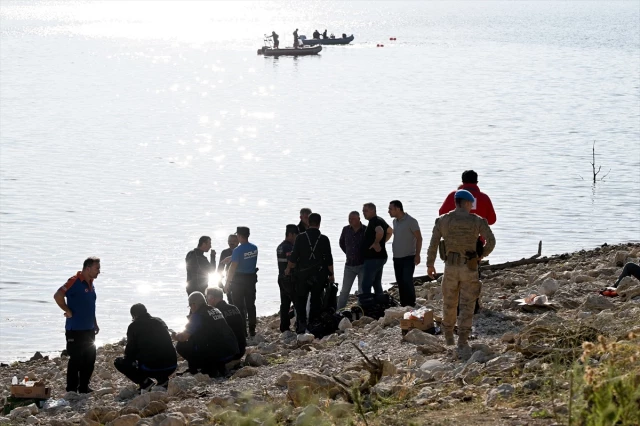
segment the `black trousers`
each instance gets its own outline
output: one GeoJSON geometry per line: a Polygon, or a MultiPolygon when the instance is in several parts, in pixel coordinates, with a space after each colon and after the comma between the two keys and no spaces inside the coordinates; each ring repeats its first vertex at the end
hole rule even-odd
{"type": "Polygon", "coordinates": [[[151,378],[156,380],[160,385],[168,381],[170,375],[174,373],[176,369],[176,365],[162,370],[149,370],[142,368],[136,360],[128,359],[123,357],[119,357],[114,360],[114,365],[117,370],[135,383],[139,385],[145,382],[146,379],[151,378]]]}
{"type": "Polygon", "coordinates": [[[290,329],[290,320],[291,322],[290,309],[292,303],[295,304],[295,293],[293,289],[292,277],[278,276],[278,282],[280,290],[280,331],[283,332],[290,329]]]}
{"type": "Polygon", "coordinates": [[[255,304],[256,296],[256,292],[257,274],[248,274],[236,273],[230,286],[233,301],[235,305],[240,311],[243,318],[248,318],[249,333],[254,334],[255,332],[257,319],[256,318],[256,308],[255,304]]]}
{"type": "Polygon", "coordinates": [[[233,359],[233,357],[229,357],[229,359],[220,360],[209,357],[197,350],[191,342],[187,341],[185,342],[178,342],[176,345],[176,352],[186,360],[187,360],[189,368],[188,371],[192,374],[200,373],[207,374],[211,377],[223,376],[226,372],[225,364],[233,359]]]}
{"type": "Polygon", "coordinates": [[[399,292],[401,306],[415,306],[416,301],[415,288],[413,280],[413,275],[415,271],[415,255],[398,258],[393,258],[394,270],[399,292]]]}
{"type": "Polygon", "coordinates": [[[318,318],[322,313],[322,300],[325,288],[326,278],[312,277],[309,279],[303,280],[299,280],[296,285],[296,295],[295,306],[297,322],[296,329],[297,333],[304,333],[308,323],[318,318]],[[310,294],[310,303],[309,318],[307,319],[306,307],[310,294]]]}
{"type": "Polygon", "coordinates": [[[94,370],[94,366],[96,359],[95,334],[95,330],[67,330],[65,334],[67,342],[66,348],[69,358],[67,373],[67,382],[66,391],[81,392],[88,392],[90,380],[94,370]]]}

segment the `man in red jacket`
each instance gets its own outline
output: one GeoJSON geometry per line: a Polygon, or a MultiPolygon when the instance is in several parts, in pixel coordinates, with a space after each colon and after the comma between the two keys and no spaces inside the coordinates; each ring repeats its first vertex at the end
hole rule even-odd
{"type": "MultiPolygon", "coordinates": [[[[481,192],[478,186],[478,176],[476,172],[472,170],[467,170],[462,173],[462,183],[457,190],[466,190],[472,193],[475,199],[471,212],[487,220],[489,225],[493,225],[496,221],[496,214],[490,198],[487,194],[481,192]]],[[[455,201],[455,195],[456,191],[454,190],[446,198],[439,210],[440,216],[449,212],[456,208],[455,201]]],[[[481,258],[485,241],[479,236],[476,248],[479,257],[481,258]]],[[[480,308],[479,302],[477,299],[474,313],[478,312],[480,308]]],[[[480,277],[480,268],[477,269],[480,277]]]]}
{"type": "MultiPolygon", "coordinates": [[[[493,225],[496,221],[496,214],[489,196],[479,190],[478,184],[478,177],[476,172],[472,170],[467,170],[462,173],[462,183],[458,188],[458,190],[466,190],[472,193],[472,194],[476,200],[471,211],[471,213],[475,214],[487,220],[489,225],[493,225]]],[[[456,191],[452,191],[447,197],[440,208],[439,215],[443,215],[455,209],[455,201],[454,197],[456,191]]]]}

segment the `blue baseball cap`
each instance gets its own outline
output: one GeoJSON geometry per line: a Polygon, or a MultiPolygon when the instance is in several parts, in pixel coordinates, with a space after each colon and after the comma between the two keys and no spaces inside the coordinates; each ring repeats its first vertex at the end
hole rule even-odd
{"type": "Polygon", "coordinates": [[[475,200],[474,196],[469,191],[465,190],[457,190],[455,194],[455,199],[461,199],[469,201],[474,202],[475,200]]]}

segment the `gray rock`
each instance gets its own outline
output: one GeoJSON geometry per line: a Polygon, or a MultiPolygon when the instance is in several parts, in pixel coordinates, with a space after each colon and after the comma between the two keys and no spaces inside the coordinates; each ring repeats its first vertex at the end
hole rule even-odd
{"type": "Polygon", "coordinates": [[[188,393],[197,385],[197,381],[194,377],[188,376],[183,376],[170,379],[167,390],[167,394],[170,396],[175,396],[188,393]]]}
{"type": "Polygon", "coordinates": [[[309,333],[304,333],[306,334],[298,334],[297,337],[297,342],[300,344],[310,343],[314,341],[315,340],[315,336],[314,335],[309,333]]]}
{"type": "Polygon", "coordinates": [[[536,378],[534,379],[528,380],[523,383],[523,389],[533,392],[538,390],[542,387],[543,383],[544,383],[542,379],[536,378]]]}
{"type": "Polygon", "coordinates": [[[301,426],[308,425],[312,423],[314,419],[320,418],[323,412],[315,405],[308,405],[299,415],[296,420],[295,423],[296,426],[301,426]]]}
{"type": "Polygon", "coordinates": [[[141,419],[140,415],[134,414],[127,414],[117,418],[111,422],[106,425],[108,426],[135,426],[141,419]]]}
{"type": "Polygon", "coordinates": [[[441,339],[428,333],[422,331],[417,329],[411,329],[403,338],[403,340],[421,346],[420,352],[427,354],[431,354],[443,352],[446,350],[441,339]]]}
{"type": "Polygon", "coordinates": [[[502,400],[510,398],[514,394],[515,390],[514,386],[506,383],[490,390],[487,395],[485,402],[485,406],[495,406],[498,401],[502,399],[502,400]]]}
{"type": "Polygon", "coordinates": [[[159,426],[186,426],[188,423],[186,417],[182,413],[178,412],[173,412],[168,414],[160,414],[151,418],[154,419],[159,416],[163,416],[163,420],[158,423],[153,422],[159,426]]]}
{"type": "Polygon", "coordinates": [[[115,392],[115,389],[111,387],[106,387],[94,391],[93,394],[94,397],[100,397],[104,395],[111,394],[115,392]]]}
{"type": "Polygon", "coordinates": [[[257,375],[259,371],[256,367],[246,366],[236,371],[232,377],[233,378],[244,378],[253,376],[257,375]]]}
{"type": "Polygon", "coordinates": [[[343,318],[340,322],[338,326],[339,330],[342,331],[343,331],[349,328],[352,328],[353,326],[351,322],[348,318],[343,318]]]}
{"type": "Polygon", "coordinates": [[[161,392],[150,392],[138,396],[131,401],[126,406],[141,410],[148,406],[151,402],[158,401],[166,402],[168,398],[167,393],[161,392]]]}
{"type": "Polygon", "coordinates": [[[42,354],[38,351],[30,358],[30,361],[39,360],[44,358],[42,354]]]}
{"type": "Polygon", "coordinates": [[[619,251],[615,253],[614,261],[614,265],[618,267],[622,267],[626,263],[628,258],[629,258],[630,253],[626,251],[619,251]]]}
{"type": "Polygon", "coordinates": [[[20,407],[17,407],[11,411],[9,416],[11,420],[26,419],[29,415],[30,417],[31,413],[28,407],[24,406],[20,407]]]}
{"type": "Polygon", "coordinates": [[[451,367],[441,361],[436,359],[432,359],[426,361],[421,365],[420,370],[425,372],[434,373],[440,371],[447,371],[451,367]]]}
{"type": "MultiPolygon", "coordinates": [[[[133,398],[137,395],[137,386],[135,385],[128,385],[128,386],[120,390],[117,397],[120,400],[125,400],[133,398]]],[[[65,396],[65,399],[69,400],[70,399],[65,396]]]]}
{"type": "Polygon", "coordinates": [[[578,275],[574,277],[574,282],[576,283],[580,283],[591,282],[595,279],[594,278],[587,275],[578,275]]]}
{"type": "Polygon", "coordinates": [[[286,387],[288,382],[291,378],[291,374],[287,372],[285,372],[276,380],[275,384],[278,386],[282,387],[286,387]]]}
{"type": "Polygon", "coordinates": [[[402,319],[405,313],[410,311],[414,308],[410,307],[393,307],[385,310],[384,316],[381,320],[381,325],[385,327],[389,326],[398,322],[402,319]]]}
{"type": "Polygon", "coordinates": [[[596,294],[588,294],[584,302],[581,306],[581,308],[588,311],[593,310],[599,311],[607,309],[612,309],[615,305],[607,298],[603,296],[596,294]]]}
{"type": "Polygon", "coordinates": [[[359,319],[354,321],[353,321],[352,325],[357,328],[365,327],[367,325],[375,321],[372,317],[364,316],[359,319]]]}
{"type": "Polygon", "coordinates": [[[632,277],[629,276],[622,279],[618,285],[617,290],[618,294],[619,293],[628,289],[637,284],[637,280],[636,280],[632,277]]]}
{"type": "Polygon", "coordinates": [[[297,337],[295,332],[289,330],[285,330],[287,331],[282,332],[280,336],[280,340],[284,341],[288,341],[293,340],[297,337]]]}
{"type": "Polygon", "coordinates": [[[38,418],[32,415],[31,415],[26,419],[26,423],[31,425],[39,423],[38,422],[38,418]]]}
{"type": "Polygon", "coordinates": [[[259,353],[253,353],[246,356],[244,363],[246,365],[254,367],[259,367],[264,366],[269,364],[268,360],[261,354],[259,353]]]}
{"type": "Polygon", "coordinates": [[[554,279],[550,278],[546,278],[542,283],[540,288],[542,293],[543,294],[547,296],[552,296],[558,291],[559,287],[559,282],[554,279]]]}

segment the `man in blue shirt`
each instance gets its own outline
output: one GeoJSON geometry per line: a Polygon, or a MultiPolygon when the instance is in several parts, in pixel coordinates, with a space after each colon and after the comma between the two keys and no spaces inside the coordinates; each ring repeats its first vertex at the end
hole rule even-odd
{"type": "Polygon", "coordinates": [[[248,241],[250,230],[248,227],[237,227],[237,234],[239,242],[239,246],[234,249],[231,258],[231,264],[228,271],[225,292],[231,291],[233,295],[233,302],[245,319],[248,315],[249,333],[250,336],[255,336],[256,320],[256,309],[255,305],[256,293],[258,247],[248,241]]]}
{"type": "Polygon", "coordinates": [[[83,264],[83,269],[70,278],[54,295],[54,300],[63,311],[66,318],[65,331],[67,343],[66,349],[69,356],[67,372],[67,383],[66,390],[81,393],[88,393],[92,392],[89,385],[96,358],[95,336],[100,331],[96,319],[96,295],[93,282],[100,273],[100,259],[96,257],[88,257],[83,264]]]}

